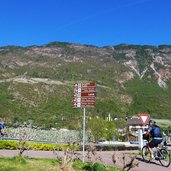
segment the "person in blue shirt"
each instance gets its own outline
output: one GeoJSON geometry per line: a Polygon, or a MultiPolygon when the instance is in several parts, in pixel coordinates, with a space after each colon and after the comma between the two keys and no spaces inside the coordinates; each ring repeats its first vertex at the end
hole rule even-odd
{"type": "Polygon", "coordinates": [[[159,126],[157,126],[155,121],[151,120],[149,122],[149,127],[146,133],[146,136],[151,135],[152,139],[148,144],[148,149],[150,153],[151,157],[152,160],[154,157],[153,153],[152,148],[157,147],[162,141],[163,140],[161,131],[159,126]]]}
{"type": "Polygon", "coordinates": [[[4,135],[2,130],[4,129],[4,123],[0,123],[0,133],[2,137],[4,135]]]}

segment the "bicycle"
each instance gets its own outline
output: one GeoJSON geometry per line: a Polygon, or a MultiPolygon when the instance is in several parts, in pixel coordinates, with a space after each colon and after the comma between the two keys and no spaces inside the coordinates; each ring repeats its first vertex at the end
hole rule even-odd
{"type": "MultiPolygon", "coordinates": [[[[168,152],[167,147],[163,146],[164,147],[154,147],[153,149],[154,159],[159,161],[161,165],[165,167],[169,167],[171,163],[171,157],[169,151],[168,152]]],[[[148,162],[152,161],[150,160],[151,158],[150,153],[149,153],[147,145],[148,145],[148,140],[147,143],[144,147],[143,145],[142,152],[142,157],[144,161],[148,162]]]]}
{"type": "Polygon", "coordinates": [[[0,134],[0,139],[4,139],[8,138],[8,134],[6,133],[2,133],[4,134],[0,134]]]}

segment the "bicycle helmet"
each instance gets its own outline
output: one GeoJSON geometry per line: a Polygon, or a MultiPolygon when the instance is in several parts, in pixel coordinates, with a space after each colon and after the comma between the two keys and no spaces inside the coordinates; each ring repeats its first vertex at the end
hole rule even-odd
{"type": "Polygon", "coordinates": [[[156,123],[156,121],[151,119],[150,121],[149,119],[149,123],[157,124],[156,123]]]}

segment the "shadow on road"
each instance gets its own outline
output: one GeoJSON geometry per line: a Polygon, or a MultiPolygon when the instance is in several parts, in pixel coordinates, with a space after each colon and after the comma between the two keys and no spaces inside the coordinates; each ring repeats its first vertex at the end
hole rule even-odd
{"type": "Polygon", "coordinates": [[[161,166],[160,164],[156,163],[157,159],[156,161],[155,159],[149,162],[150,161],[146,161],[144,160],[140,157],[136,157],[137,160],[145,163],[152,164],[156,165],[161,166]]]}

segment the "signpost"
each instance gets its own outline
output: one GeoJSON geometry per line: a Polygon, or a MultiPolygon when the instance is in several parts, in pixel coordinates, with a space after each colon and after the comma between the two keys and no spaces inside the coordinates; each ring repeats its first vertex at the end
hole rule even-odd
{"type": "Polygon", "coordinates": [[[143,134],[142,129],[138,129],[138,145],[139,149],[142,149],[143,147],[143,134]]]}
{"type": "MultiPolygon", "coordinates": [[[[138,145],[141,150],[143,147],[143,134],[142,129],[138,129],[138,145]]],[[[150,115],[148,114],[138,114],[139,117],[141,121],[144,126],[146,125],[150,117],[150,115]]]]}
{"type": "Polygon", "coordinates": [[[95,103],[96,89],[96,83],[92,82],[88,82],[90,83],[78,83],[74,84],[74,89],[73,104],[75,108],[83,108],[83,161],[84,163],[84,159],[85,155],[84,156],[85,148],[85,121],[86,109],[84,108],[91,107],[95,107],[95,103]]]}

